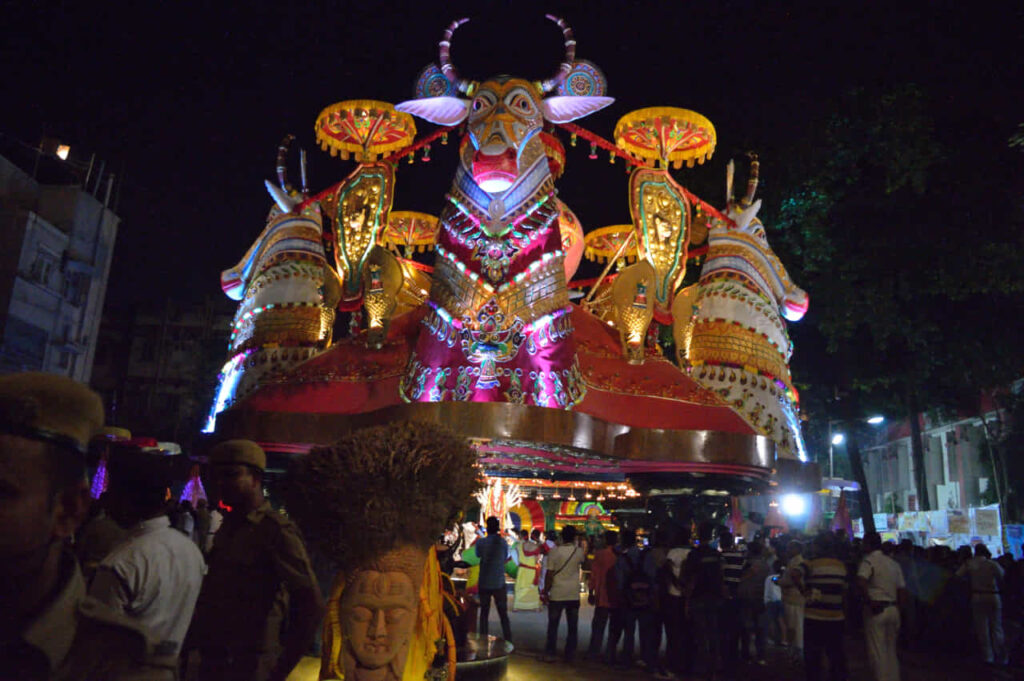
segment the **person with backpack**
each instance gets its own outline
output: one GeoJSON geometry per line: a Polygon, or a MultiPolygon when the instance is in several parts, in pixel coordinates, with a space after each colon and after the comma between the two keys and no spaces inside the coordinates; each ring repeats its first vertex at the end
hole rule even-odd
{"type": "Polygon", "coordinates": [[[658,624],[655,615],[657,594],[656,568],[649,552],[637,545],[635,532],[625,529],[622,534],[624,539],[625,552],[620,555],[616,567],[616,574],[619,587],[625,601],[624,635],[622,663],[626,668],[632,665],[636,629],[639,624],[641,647],[641,659],[651,672],[657,672],[657,649],[652,646],[654,638],[651,630],[658,624]]]}
{"type": "Polygon", "coordinates": [[[683,569],[687,557],[691,550],[689,527],[679,526],[673,532],[665,562],[659,572],[659,583],[663,589],[662,595],[659,599],[667,639],[666,654],[668,671],[678,676],[690,676],[693,665],[692,636],[686,615],[686,598],[684,594],[683,569]]]}
{"type": "Polygon", "coordinates": [[[703,668],[703,673],[710,675],[714,674],[718,663],[720,648],[719,618],[725,590],[720,553],[712,543],[714,524],[702,523],[698,530],[698,546],[689,553],[684,564],[684,592],[689,594],[687,606],[695,642],[695,659],[703,668]]]}
{"type": "Polygon", "coordinates": [[[735,543],[734,535],[726,529],[719,532],[719,546],[721,554],[723,582],[725,587],[724,599],[719,617],[719,623],[721,639],[721,653],[722,661],[727,677],[735,677],[737,671],[742,628],[740,603],[738,599],[738,590],[747,556],[745,551],[735,543]]]}
{"type": "Polygon", "coordinates": [[[764,545],[756,541],[748,546],[747,557],[737,590],[737,595],[740,605],[740,617],[742,628],[742,637],[740,642],[741,652],[744,658],[756,660],[758,665],[766,665],[765,654],[766,632],[764,624],[765,602],[765,584],[771,574],[771,568],[764,556],[764,545]],[[753,642],[753,652],[749,649],[753,642]]]}
{"type": "MultiPolygon", "coordinates": [[[[608,635],[606,647],[605,662],[609,665],[615,665],[622,659],[618,655],[619,642],[622,636],[625,625],[626,600],[619,583],[617,566],[619,557],[623,555],[630,546],[626,543],[628,538],[623,534],[619,534],[619,543],[613,547],[614,554],[614,560],[607,571],[604,582],[607,588],[609,608],[608,635]]],[[[635,545],[635,535],[632,543],[635,545]]]]}
{"type": "Polygon", "coordinates": [[[618,591],[613,579],[609,581],[609,575],[614,576],[614,569],[618,557],[614,550],[618,539],[618,532],[611,530],[604,533],[605,546],[595,552],[588,583],[589,589],[588,602],[595,607],[591,625],[591,639],[586,657],[595,660],[600,657],[604,641],[604,635],[613,608],[618,606],[618,591]]]}

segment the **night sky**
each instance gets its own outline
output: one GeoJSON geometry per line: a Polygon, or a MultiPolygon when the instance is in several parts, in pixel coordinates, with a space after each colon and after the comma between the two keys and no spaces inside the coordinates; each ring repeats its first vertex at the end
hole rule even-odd
{"type": "MultiPolygon", "coordinates": [[[[1008,152],[1005,141],[1024,118],[1024,3],[826,3],[673,2],[433,3],[4,3],[0,55],[5,66],[0,83],[0,130],[33,145],[45,134],[70,142],[73,155],[94,153],[123,178],[119,211],[122,218],[107,301],[116,304],[220,295],[218,272],[235,264],[262,229],[270,201],[261,184],[274,175],[276,145],[290,131],[309,152],[314,192],[341,180],[355,165],[321,153],[313,139],[313,122],[321,109],[340,100],[362,98],[397,102],[410,98],[419,69],[437,58],[436,44],[446,23],[460,15],[473,18],[453,38],[453,58],[465,77],[480,79],[501,72],[542,79],[555,69],[562,52],[560,32],[542,17],[546,11],[564,16],[577,33],[578,56],[596,62],[606,73],[615,105],[579,123],[608,138],[618,117],[638,107],[668,105],[692,109],[710,118],[718,131],[719,149],[708,165],[675,176],[711,203],[722,206],[725,162],[750,148],[762,151],[762,194],[769,205],[781,198],[772,173],[787,163],[786,152],[836,95],[856,86],[876,87],[914,82],[928,89],[943,136],[978,148],[978,167],[963,172],[993,172],[1008,152]]],[[[622,162],[589,161],[584,143],[569,151],[566,176],[559,183],[562,198],[578,213],[586,230],[629,220],[622,162]]],[[[400,164],[395,209],[438,213],[455,167],[454,146],[434,148],[432,163],[400,164]]],[[[417,120],[421,134],[432,127],[417,120]]]]}

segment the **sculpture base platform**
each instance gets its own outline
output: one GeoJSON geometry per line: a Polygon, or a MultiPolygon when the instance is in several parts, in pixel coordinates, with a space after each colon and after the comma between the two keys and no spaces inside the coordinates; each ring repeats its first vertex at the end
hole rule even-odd
{"type": "Polygon", "coordinates": [[[499,681],[506,678],[509,657],[514,649],[513,644],[499,637],[491,636],[484,637],[476,633],[468,634],[466,645],[457,651],[456,677],[459,681],[499,681]]]}

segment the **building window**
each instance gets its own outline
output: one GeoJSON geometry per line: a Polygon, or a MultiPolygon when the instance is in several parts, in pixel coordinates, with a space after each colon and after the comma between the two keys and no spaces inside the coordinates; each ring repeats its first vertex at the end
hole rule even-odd
{"type": "Polygon", "coordinates": [[[55,254],[40,247],[30,268],[30,275],[33,280],[49,288],[52,275],[57,268],[59,261],[55,254]]]}
{"type": "Polygon", "coordinates": [[[85,279],[80,273],[70,272],[65,277],[63,291],[63,297],[72,305],[80,308],[84,300],[84,287],[85,279]]]}
{"type": "Polygon", "coordinates": [[[2,353],[11,366],[24,370],[42,370],[48,336],[46,331],[26,322],[15,316],[9,316],[6,321],[3,337],[3,344],[2,353]]]}

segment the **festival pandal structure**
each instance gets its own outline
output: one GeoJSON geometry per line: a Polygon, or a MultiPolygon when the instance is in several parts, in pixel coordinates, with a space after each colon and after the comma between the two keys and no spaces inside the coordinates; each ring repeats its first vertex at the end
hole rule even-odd
{"type": "Polygon", "coordinates": [[[355,165],[344,180],[314,194],[308,187],[304,152],[300,187],[289,183],[286,171],[290,134],[277,151],[277,183],[265,183],[273,201],[264,230],[236,266],[222,273],[222,287],[239,305],[207,430],[221,437],[251,437],[271,452],[301,454],[367,426],[405,420],[440,424],[469,439],[487,476],[562,483],[623,484],[650,495],[726,495],[765,490],[783,476],[808,477],[786,323],[801,319],[809,303],[770,248],[757,213],[758,160],[751,154],[746,189],[736,200],[730,162],[725,207],[719,210],[681,186],[671,171],[704,163],[715,150],[718,136],[710,120],[690,110],[670,107],[643,108],[620,117],[611,142],[574,122],[613,103],[598,66],[577,57],[573,31],[563,20],[549,16],[563,33],[565,56],[553,76],[539,82],[505,75],[480,82],[464,79],[450,57],[451,39],[465,18],[446,27],[438,61],[419,74],[415,98],[397,105],[371,100],[342,101],[325,108],[314,122],[320,148],[355,165]],[[554,183],[567,169],[566,137],[631,168],[625,192],[631,223],[585,226],[558,196],[554,183]],[[453,185],[432,214],[394,209],[395,184],[403,161],[428,160],[433,146],[459,135],[453,185]],[[588,282],[572,282],[583,257],[606,265],[601,276],[588,282]],[[657,342],[660,328],[671,327],[676,356],[665,356],[657,342]],[[347,333],[334,334],[337,313],[348,313],[347,333]],[[414,117],[438,127],[419,137],[414,117]],[[700,266],[697,282],[683,287],[688,268],[700,266]],[[580,302],[570,302],[570,290],[583,288],[580,302]]]}
{"type": "Polygon", "coordinates": [[[222,288],[239,304],[207,432],[252,436],[273,452],[300,453],[361,426],[404,419],[442,423],[471,439],[488,475],[559,480],[630,480],[637,489],[761,490],[779,469],[806,459],[789,363],[792,350],[785,321],[798,321],[807,309],[808,295],[794,284],[771,249],[757,215],[758,160],[752,154],[746,191],[736,200],[730,162],[725,207],[720,211],[682,187],[669,171],[710,159],[718,140],[712,122],[692,111],[669,107],[643,108],[620,118],[612,143],[572,122],[613,103],[603,75],[592,62],[576,59],[572,30],[554,17],[564,34],[567,52],[554,77],[537,82],[504,76],[479,83],[462,79],[449,56],[449,40],[462,20],[447,27],[439,63],[424,70],[416,83],[417,98],[395,106],[370,99],[329,105],[316,119],[315,136],[322,149],[357,164],[345,180],[313,195],[308,188],[303,151],[301,187],[290,184],[286,170],[291,134],[277,150],[277,183],[265,182],[273,201],[265,228],[237,265],[221,274],[222,288]],[[553,186],[566,167],[564,134],[633,167],[625,190],[632,223],[585,229],[553,186]],[[455,179],[438,216],[392,208],[397,170],[461,130],[455,179]],[[573,276],[583,258],[608,265],[578,303],[569,302],[573,276]],[[664,326],[672,327],[676,356],[666,358],[655,340],[664,326]],[[348,334],[333,338],[337,312],[349,312],[348,334]],[[413,115],[440,127],[418,139],[413,115]],[[699,281],[681,288],[688,267],[701,262],[699,281]]]}

